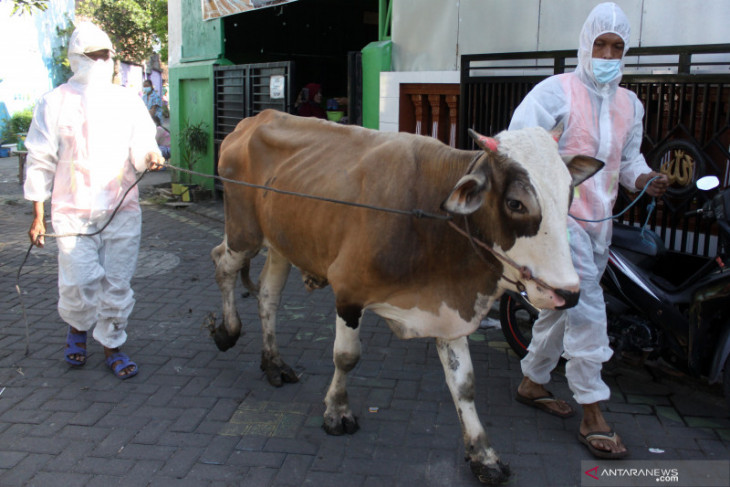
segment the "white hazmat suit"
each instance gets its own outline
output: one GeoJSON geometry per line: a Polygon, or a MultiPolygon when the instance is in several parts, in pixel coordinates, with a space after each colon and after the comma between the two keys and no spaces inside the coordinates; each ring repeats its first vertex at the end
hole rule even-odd
{"type": "MultiPolygon", "coordinates": [[[[78,25],[70,40],[69,59],[74,75],[69,81],[43,96],[37,105],[26,141],[28,151],[26,180],[24,187],[25,199],[40,203],[51,197],[52,223],[55,234],[90,233],[102,227],[122,199],[124,192],[136,181],[135,171],[144,171],[148,152],[159,153],[155,138],[155,127],[141,99],[132,90],[112,84],[113,59],[94,61],[83,54],[105,49],[113,52],[110,38],[94,24],[83,22],[78,25]]],[[[94,328],[93,337],[105,347],[115,349],[125,342],[127,321],[135,302],[130,282],[136,267],[141,231],[141,214],[136,186],[127,196],[110,225],[101,233],[93,237],[63,237],[58,239],[59,259],[59,314],[65,322],[81,332],[94,328]]]]}
{"type": "MultiPolygon", "coordinates": [[[[593,44],[596,38],[606,33],[618,34],[625,43],[624,53],[628,50],[630,30],[629,23],[623,11],[614,3],[601,3],[588,15],[581,32],[576,72],[553,76],[539,83],[525,98],[515,111],[509,129],[537,126],[551,129],[560,123],[564,124],[564,131],[558,143],[561,154],[569,155],[580,154],[589,155],[605,162],[605,168],[577,187],[569,213],[583,219],[596,220],[610,217],[620,184],[632,191],[636,191],[635,183],[638,177],[651,171],[641,153],[643,107],[634,93],[619,87],[620,75],[606,83],[597,82],[592,65],[593,44]]],[[[601,366],[612,354],[607,337],[605,303],[599,282],[607,263],[612,227],[611,218],[598,223],[576,221],[569,217],[568,228],[573,263],[581,280],[581,294],[578,306],[564,311],[542,311],[533,328],[533,339],[521,364],[524,375],[535,383],[546,384],[561,354],[567,359],[566,378],[578,404],[592,404],[609,398],[611,392],[601,378],[601,366]]]]}

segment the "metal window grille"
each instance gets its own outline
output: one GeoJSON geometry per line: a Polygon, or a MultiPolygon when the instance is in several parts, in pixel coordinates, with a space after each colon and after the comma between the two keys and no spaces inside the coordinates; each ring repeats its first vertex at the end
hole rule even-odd
{"type": "MultiPolygon", "coordinates": [[[[215,160],[216,161],[215,174],[218,174],[217,164],[220,145],[225,137],[233,131],[238,123],[245,118],[255,115],[269,108],[275,109],[286,112],[292,112],[294,96],[292,86],[294,62],[289,61],[283,62],[225,66],[215,66],[214,71],[214,101],[215,105],[214,124],[215,160]],[[272,76],[284,76],[283,98],[272,98],[271,87],[271,80],[272,76]]],[[[216,181],[216,189],[222,189],[222,185],[216,181]]]]}

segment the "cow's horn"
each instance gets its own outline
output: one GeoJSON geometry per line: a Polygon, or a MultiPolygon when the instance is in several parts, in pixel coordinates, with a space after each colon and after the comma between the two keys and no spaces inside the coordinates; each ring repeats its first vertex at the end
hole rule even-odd
{"type": "Polygon", "coordinates": [[[485,150],[492,152],[496,152],[498,148],[498,142],[496,139],[482,135],[470,128],[468,131],[469,135],[474,139],[478,146],[485,150]]]}
{"type": "Polygon", "coordinates": [[[549,131],[550,134],[556,142],[558,142],[563,133],[564,129],[564,125],[562,121],[554,127],[549,131]]]}

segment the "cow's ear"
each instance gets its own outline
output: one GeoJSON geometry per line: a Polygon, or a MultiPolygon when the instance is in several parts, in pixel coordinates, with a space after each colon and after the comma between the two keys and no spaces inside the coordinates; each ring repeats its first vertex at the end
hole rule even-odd
{"type": "Polygon", "coordinates": [[[589,156],[579,155],[574,155],[572,156],[564,156],[562,157],[567,166],[572,178],[574,186],[576,186],[591,177],[604,167],[604,162],[589,156]]]}
{"type": "Polygon", "coordinates": [[[488,152],[496,152],[498,147],[498,142],[496,139],[482,135],[470,128],[468,129],[468,133],[479,147],[488,152]]]}
{"type": "Polygon", "coordinates": [[[465,175],[459,180],[448,197],[441,206],[445,210],[451,213],[462,215],[467,215],[473,213],[482,206],[487,188],[486,177],[483,173],[478,172],[465,175]]]}

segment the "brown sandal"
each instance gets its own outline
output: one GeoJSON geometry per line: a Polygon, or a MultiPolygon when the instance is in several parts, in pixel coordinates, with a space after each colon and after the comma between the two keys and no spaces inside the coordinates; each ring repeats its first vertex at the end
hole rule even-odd
{"type": "Polygon", "coordinates": [[[575,415],[575,412],[569,404],[570,411],[563,413],[552,409],[547,405],[561,401],[553,396],[549,391],[548,395],[535,398],[529,398],[518,393],[515,395],[515,400],[521,403],[548,413],[549,414],[562,418],[569,418],[575,415]]]}

